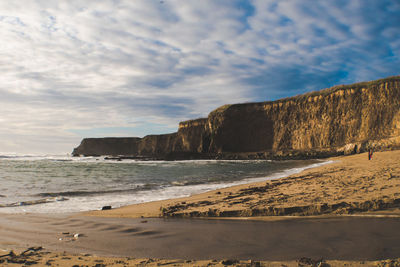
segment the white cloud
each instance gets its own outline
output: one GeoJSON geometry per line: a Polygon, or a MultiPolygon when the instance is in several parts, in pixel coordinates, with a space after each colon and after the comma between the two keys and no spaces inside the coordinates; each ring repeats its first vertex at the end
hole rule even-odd
{"type": "Polygon", "coordinates": [[[205,116],[219,105],[247,101],[263,101],[330,86],[339,83],[373,79],[394,74],[399,61],[399,6],[390,1],[319,1],[310,6],[308,1],[236,0],[214,1],[146,0],[124,1],[34,1],[0,1],[0,69],[2,76],[0,83],[0,127],[3,131],[0,151],[32,152],[60,151],[69,153],[82,137],[75,130],[101,133],[101,129],[116,129],[115,134],[126,133],[132,128],[131,136],[160,129],[159,124],[171,130],[181,120],[205,116]],[[148,128],[138,130],[141,125],[148,128]]]}

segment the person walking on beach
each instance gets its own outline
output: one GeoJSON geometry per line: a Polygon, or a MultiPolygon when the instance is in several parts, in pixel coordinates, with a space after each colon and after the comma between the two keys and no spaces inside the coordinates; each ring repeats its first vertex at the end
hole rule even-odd
{"type": "Polygon", "coordinates": [[[372,149],[369,149],[368,152],[368,159],[371,160],[372,158],[373,153],[372,149]]]}

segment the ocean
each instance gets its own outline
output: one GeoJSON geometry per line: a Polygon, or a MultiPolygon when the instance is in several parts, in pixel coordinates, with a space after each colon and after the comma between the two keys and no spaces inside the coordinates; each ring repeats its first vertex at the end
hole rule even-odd
{"type": "Polygon", "coordinates": [[[34,156],[0,155],[0,213],[64,213],[97,210],[109,204],[114,208],[126,205],[188,196],[199,193],[240,184],[281,178],[301,171],[305,169],[325,164],[328,161],[316,160],[291,160],[285,161],[249,160],[206,160],[166,161],[108,160],[101,157],[72,157],[68,155],[56,156],[34,156]]]}

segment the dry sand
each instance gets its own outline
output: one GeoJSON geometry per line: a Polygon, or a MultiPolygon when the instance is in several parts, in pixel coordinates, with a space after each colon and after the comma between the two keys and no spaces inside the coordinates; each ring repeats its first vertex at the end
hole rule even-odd
{"type": "Polygon", "coordinates": [[[129,266],[214,266],[218,267],[225,266],[246,266],[250,267],[257,266],[280,267],[315,266],[326,266],[337,267],[346,266],[350,267],[365,266],[375,266],[380,267],[399,266],[400,260],[398,259],[379,261],[327,261],[319,259],[303,258],[296,261],[282,261],[276,262],[272,261],[232,260],[224,260],[220,261],[212,260],[197,261],[187,260],[170,260],[148,259],[123,258],[111,257],[101,257],[85,254],[77,254],[73,255],[59,252],[51,252],[44,250],[39,247],[33,247],[21,252],[14,252],[0,253],[0,262],[1,266],[62,266],[69,267],[74,266],[78,267],[89,266],[97,267],[108,266],[122,267],[129,266]]]}
{"type": "Polygon", "coordinates": [[[26,266],[30,264],[37,266],[199,266],[222,266],[226,265],[247,266],[400,266],[400,242],[400,164],[400,151],[375,152],[371,162],[366,154],[332,158],[335,163],[304,171],[299,174],[276,180],[232,187],[185,198],[133,205],[117,209],[67,216],[8,215],[0,217],[0,266],[26,266]],[[159,219],[159,217],[168,218],[174,217],[237,218],[244,219],[239,221],[159,219]],[[265,235],[265,252],[256,252],[261,242],[257,239],[265,235]],[[186,254],[185,249],[194,255],[176,260],[171,256],[186,254]],[[235,257],[241,248],[248,248],[246,254],[235,257]],[[221,255],[226,255],[231,259],[239,258],[244,260],[223,260],[221,255]],[[301,244],[294,247],[301,250],[290,250],[290,244],[301,244]],[[84,234],[76,239],[72,236],[76,233],[84,234]],[[320,257],[327,259],[320,265],[320,257]],[[158,219],[146,219],[140,217],[154,217],[158,219]],[[11,248],[19,253],[10,253],[11,248]],[[259,222],[252,220],[266,220],[259,222]]]}
{"type": "Polygon", "coordinates": [[[184,198],[146,203],[128,206],[113,210],[91,212],[86,215],[118,217],[238,217],[297,215],[350,214],[383,211],[387,213],[399,215],[400,201],[400,151],[375,152],[371,161],[366,153],[343,157],[330,158],[335,163],[303,171],[302,173],[285,178],[264,182],[236,186],[209,192],[184,198]]]}
{"type": "Polygon", "coordinates": [[[399,266],[400,262],[399,259],[379,261],[326,261],[319,259],[302,258],[296,261],[281,261],[277,262],[271,261],[262,261],[224,260],[220,261],[212,260],[197,261],[187,260],[170,260],[148,259],[123,258],[111,257],[101,257],[85,254],[77,254],[73,255],[59,252],[51,252],[44,250],[39,247],[33,247],[21,252],[16,252],[0,253],[0,262],[1,266],[62,266],[69,267],[74,266],[78,267],[89,266],[97,267],[108,266],[122,267],[129,266],[214,266],[218,267],[223,266],[246,266],[250,267],[257,266],[280,267],[315,266],[326,266],[336,267],[347,266],[351,267],[362,266],[399,266]]]}

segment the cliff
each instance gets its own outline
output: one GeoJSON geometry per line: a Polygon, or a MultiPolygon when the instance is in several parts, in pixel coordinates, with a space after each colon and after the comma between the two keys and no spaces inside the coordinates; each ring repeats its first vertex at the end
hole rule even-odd
{"type": "Polygon", "coordinates": [[[138,151],[139,145],[141,138],[134,137],[128,138],[121,138],[109,137],[107,138],[87,138],[83,139],[81,143],[78,147],[74,149],[72,154],[75,156],[81,155],[88,156],[111,155],[128,155],[132,154],[132,151],[138,151]]]}
{"type": "Polygon", "coordinates": [[[327,89],[271,102],[249,103],[223,106],[211,112],[207,118],[181,122],[177,133],[162,135],[153,135],[142,138],[116,138],[84,139],[80,145],[74,150],[73,155],[127,155],[132,156],[174,159],[197,158],[291,158],[320,157],[341,154],[363,152],[370,148],[376,149],[387,149],[400,148],[400,75],[379,80],[348,85],[337,86],[327,89]]]}

